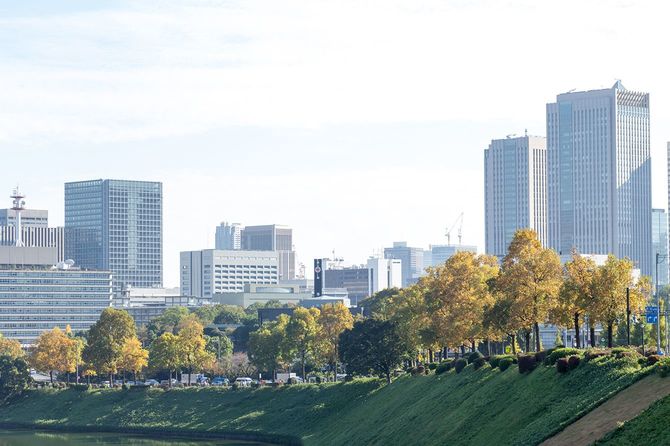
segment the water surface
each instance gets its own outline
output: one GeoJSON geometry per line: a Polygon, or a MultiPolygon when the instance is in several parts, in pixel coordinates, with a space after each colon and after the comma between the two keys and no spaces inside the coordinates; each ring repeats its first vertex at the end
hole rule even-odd
{"type": "Polygon", "coordinates": [[[106,446],[110,445],[119,446],[133,445],[146,446],[255,446],[269,445],[261,443],[228,440],[197,440],[158,438],[153,438],[149,436],[140,436],[109,433],[72,433],[22,430],[6,430],[0,429],[0,446],[82,446],[87,445],[106,446]]]}

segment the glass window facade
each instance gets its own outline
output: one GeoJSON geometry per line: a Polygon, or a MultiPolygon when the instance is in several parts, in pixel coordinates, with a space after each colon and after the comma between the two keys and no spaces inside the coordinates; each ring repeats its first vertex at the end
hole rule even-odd
{"type": "Polygon", "coordinates": [[[161,287],[163,281],[162,256],[162,184],[158,182],[115,180],[92,180],[65,184],[65,256],[74,260],[76,264],[86,268],[109,270],[113,272],[113,287],[115,295],[119,295],[125,285],[142,288],[161,287]]]}

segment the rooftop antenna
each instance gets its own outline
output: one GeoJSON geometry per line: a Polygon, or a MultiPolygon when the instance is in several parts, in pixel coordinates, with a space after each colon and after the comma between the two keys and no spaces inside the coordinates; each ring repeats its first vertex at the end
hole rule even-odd
{"type": "Polygon", "coordinates": [[[22,239],[22,234],[21,213],[25,208],[25,203],[24,199],[26,196],[19,191],[18,185],[13,191],[11,196],[9,197],[13,199],[13,205],[11,209],[15,211],[16,215],[15,220],[15,246],[20,247],[24,246],[22,239]]]}

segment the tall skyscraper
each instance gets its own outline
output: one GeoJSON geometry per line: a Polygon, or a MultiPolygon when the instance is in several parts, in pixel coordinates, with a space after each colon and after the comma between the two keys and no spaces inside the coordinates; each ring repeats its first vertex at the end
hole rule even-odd
{"type": "Polygon", "coordinates": [[[669,264],[668,260],[668,216],[664,209],[652,209],[652,236],[653,252],[652,265],[654,266],[653,277],[653,283],[656,284],[656,272],[658,269],[658,285],[668,285],[669,264]],[[658,261],[658,266],[655,265],[657,252],[659,254],[658,261]]]}
{"type": "Polygon", "coordinates": [[[125,285],[142,288],[161,287],[163,279],[162,258],[162,183],[156,182],[115,180],[99,180],[65,183],[65,258],[71,258],[81,267],[113,271],[113,287],[115,295],[119,295],[125,285]]]}
{"type": "Polygon", "coordinates": [[[477,255],[477,247],[472,245],[431,245],[429,250],[424,253],[424,259],[430,259],[430,263],[424,262],[424,268],[441,266],[449,259],[458,252],[470,252],[477,255]]]}
{"type": "Polygon", "coordinates": [[[223,222],[216,228],[215,241],[215,249],[220,250],[240,250],[242,245],[241,242],[242,226],[238,223],[233,223],[223,222]]]}
{"type": "Polygon", "coordinates": [[[387,259],[400,259],[402,268],[402,286],[405,287],[409,286],[417,282],[419,278],[423,275],[424,265],[423,257],[424,253],[422,248],[408,247],[406,242],[394,242],[392,247],[388,248],[384,248],[384,257],[387,259]]]}
{"type": "Polygon", "coordinates": [[[258,226],[246,226],[242,231],[242,250],[276,251],[279,259],[279,280],[292,280],[295,276],[295,251],[293,250],[292,235],[292,229],[288,227],[279,225],[262,225],[258,226]]]}
{"type": "Polygon", "coordinates": [[[546,138],[526,135],[522,137],[509,137],[492,141],[485,153],[485,225],[486,253],[501,257],[505,255],[516,230],[530,228],[537,232],[539,240],[546,246],[547,242],[547,220],[546,161],[546,138]]]}
{"type": "Polygon", "coordinates": [[[571,92],[558,95],[555,103],[547,104],[547,157],[549,246],[563,254],[569,254],[573,248],[584,254],[613,254],[619,257],[627,257],[634,261],[643,274],[652,275],[651,195],[649,94],[626,90],[619,81],[612,88],[580,92],[571,92]]]}

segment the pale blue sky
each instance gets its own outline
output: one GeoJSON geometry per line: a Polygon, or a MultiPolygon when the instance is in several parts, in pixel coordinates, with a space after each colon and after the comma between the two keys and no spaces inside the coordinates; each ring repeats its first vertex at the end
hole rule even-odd
{"type": "Polygon", "coordinates": [[[3,164],[0,195],[19,183],[28,195],[28,206],[49,209],[53,224],[63,223],[63,181],[102,177],[159,180],[165,184],[165,285],[177,285],[178,251],[213,246],[214,226],[222,220],[254,224],[277,222],[292,225],[299,258],[308,265],[313,257],[329,255],[333,248],[350,263],[362,263],[369,254],[398,239],[420,246],[444,242],[444,228],[465,211],[464,242],[483,246],[483,151],[489,140],[513,133],[545,134],[544,106],[563,90],[609,87],[619,77],[628,88],[651,92],[654,189],[654,206],[666,207],[665,144],[670,138],[670,94],[665,1],[566,1],[562,2],[370,0],[137,1],[24,1],[0,1],[0,148],[3,164]]]}

